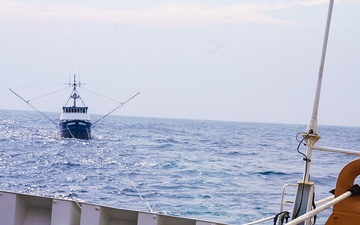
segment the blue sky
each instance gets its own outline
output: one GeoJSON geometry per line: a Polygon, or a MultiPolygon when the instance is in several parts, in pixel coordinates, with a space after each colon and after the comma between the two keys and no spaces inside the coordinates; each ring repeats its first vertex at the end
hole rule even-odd
{"type": "MultiPolygon", "coordinates": [[[[116,113],[116,115],[171,118],[307,124],[311,114],[322,46],[328,1],[318,0],[288,1],[258,0],[230,1],[79,1],[0,0],[0,54],[1,68],[0,100],[2,109],[31,110],[28,106],[9,91],[10,86],[28,100],[63,88],[62,84],[73,74],[80,74],[84,87],[119,101],[124,101],[140,90],[139,95],[116,113]],[[94,84],[116,88],[106,90],[94,84]],[[51,83],[55,86],[37,86],[51,83]]],[[[319,124],[355,126],[360,126],[360,107],[358,101],[360,94],[360,13],[360,0],[340,0],[335,2],[319,114],[319,124]]],[[[65,92],[64,96],[32,103],[43,111],[59,112],[69,93],[65,92]]],[[[92,114],[107,113],[111,106],[83,93],[83,97],[92,114]]]]}

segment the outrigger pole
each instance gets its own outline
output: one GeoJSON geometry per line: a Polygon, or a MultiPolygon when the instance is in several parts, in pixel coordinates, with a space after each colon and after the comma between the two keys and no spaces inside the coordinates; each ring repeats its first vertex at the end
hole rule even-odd
{"type": "Polygon", "coordinates": [[[20,96],[20,95],[15,92],[10,88],[9,89],[10,91],[22,100],[31,107],[39,113],[45,117],[49,120],[57,126],[55,127],[59,127],[59,126],[56,122],[46,115],[31,104],[30,104],[29,100],[26,100],[20,96]]]}
{"type": "Polygon", "coordinates": [[[92,122],[92,126],[93,128],[95,124],[103,119],[109,115],[114,112],[121,107],[134,98],[141,93],[139,92],[137,93],[133,96],[124,102],[122,103],[118,106],[102,117],[93,123],[92,122]]]}

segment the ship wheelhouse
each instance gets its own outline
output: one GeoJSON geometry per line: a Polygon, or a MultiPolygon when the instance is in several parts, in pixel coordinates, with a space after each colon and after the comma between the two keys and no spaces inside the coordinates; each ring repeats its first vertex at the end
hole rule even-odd
{"type": "Polygon", "coordinates": [[[74,107],[72,106],[68,107],[64,106],[63,109],[63,113],[87,113],[88,109],[88,107],[74,107]]]}
{"type": "Polygon", "coordinates": [[[87,139],[91,139],[91,129],[92,125],[90,121],[90,114],[88,114],[88,107],[84,103],[81,98],[77,90],[77,87],[80,86],[80,82],[77,84],[75,80],[75,74],[74,76],[74,83],[72,84],[73,90],[66,104],[62,108],[62,112],[60,115],[60,131],[62,137],[74,138],[87,139]],[[69,100],[73,99],[73,105],[68,106],[69,100]],[[83,106],[78,106],[77,100],[81,102],[83,106]]]}
{"type": "Polygon", "coordinates": [[[60,121],[64,121],[77,120],[81,120],[86,122],[90,122],[90,114],[88,114],[88,107],[79,107],[69,106],[65,106],[64,105],[63,110],[60,116],[60,121]]]}

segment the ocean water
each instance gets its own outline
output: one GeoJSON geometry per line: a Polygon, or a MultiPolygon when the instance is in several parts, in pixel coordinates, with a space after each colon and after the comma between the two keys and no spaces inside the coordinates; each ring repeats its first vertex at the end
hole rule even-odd
{"type": "MultiPolygon", "coordinates": [[[[306,125],[296,125],[188,120],[110,116],[96,125],[92,130],[94,139],[90,140],[67,139],[59,137],[59,133],[54,124],[36,112],[14,111],[0,110],[0,190],[11,191],[53,197],[70,199],[114,207],[139,210],[232,224],[241,224],[275,214],[279,211],[282,186],[287,183],[295,183],[302,178],[304,164],[303,156],[296,152],[298,144],[296,134],[305,130],[306,125]]],[[[328,191],[335,187],[336,178],[340,170],[347,162],[356,157],[315,151],[312,158],[311,177],[315,184],[316,200],[329,196],[328,191]]],[[[322,137],[318,144],[341,148],[356,149],[360,146],[360,127],[346,127],[319,126],[319,132],[322,137]]],[[[327,210],[319,215],[317,224],[323,224],[331,211],[327,210]]],[[[57,121],[59,115],[51,112],[48,116],[57,121]]],[[[299,151],[305,152],[306,148],[302,146],[299,151]]],[[[296,191],[289,188],[290,194],[296,191]]],[[[271,220],[263,224],[272,224],[271,220]]]]}

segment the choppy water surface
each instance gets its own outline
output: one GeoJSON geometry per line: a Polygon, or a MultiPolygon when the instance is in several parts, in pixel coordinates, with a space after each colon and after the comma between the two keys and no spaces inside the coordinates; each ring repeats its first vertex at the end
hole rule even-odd
{"type": "MultiPolygon", "coordinates": [[[[297,133],[306,130],[304,125],[288,125],[230,122],[140,118],[112,116],[104,120],[93,128],[94,139],[89,141],[60,138],[56,127],[45,118],[34,112],[8,111],[0,111],[0,189],[38,195],[71,199],[115,207],[158,212],[158,213],[209,220],[232,224],[241,224],[278,213],[282,186],[286,183],[294,183],[302,179],[303,165],[302,156],[296,152],[298,143],[295,138],[297,133]]],[[[316,200],[328,196],[328,191],[334,188],[338,172],[353,156],[336,155],[332,153],[314,152],[311,176],[316,185],[316,200]]],[[[322,126],[319,130],[322,137],[318,144],[344,148],[357,149],[360,143],[360,128],[322,126]]],[[[329,210],[317,220],[319,224],[324,223],[329,210]]],[[[57,119],[58,114],[49,114],[52,118],[57,119]]],[[[306,151],[305,147],[301,147],[302,152],[306,151]]]]}

